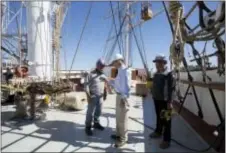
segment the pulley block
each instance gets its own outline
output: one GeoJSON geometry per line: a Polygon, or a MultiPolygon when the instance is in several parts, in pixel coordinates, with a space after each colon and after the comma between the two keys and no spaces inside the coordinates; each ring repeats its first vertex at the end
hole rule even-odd
{"type": "Polygon", "coordinates": [[[144,2],[142,3],[141,16],[142,20],[146,21],[150,19],[152,19],[153,15],[153,13],[150,7],[150,3],[146,2],[145,4],[144,2]]]}

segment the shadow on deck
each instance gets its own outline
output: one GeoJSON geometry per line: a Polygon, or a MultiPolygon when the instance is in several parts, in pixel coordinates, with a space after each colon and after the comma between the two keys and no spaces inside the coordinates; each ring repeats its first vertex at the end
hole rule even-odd
{"type": "MultiPolygon", "coordinates": [[[[145,151],[150,152],[165,152],[163,151],[170,152],[189,152],[197,150],[203,151],[208,148],[205,152],[214,152],[214,150],[210,148],[209,147],[208,144],[203,141],[199,136],[186,122],[181,116],[177,115],[175,115],[172,120],[172,137],[171,146],[169,149],[163,150],[158,147],[159,143],[163,140],[161,138],[157,140],[151,140],[152,144],[151,145],[146,143],[145,146],[145,151]]],[[[156,116],[154,110],[154,104],[151,99],[150,97],[144,99],[143,106],[143,111],[144,117],[143,121],[146,126],[144,130],[145,139],[149,140],[150,142],[150,138],[147,136],[152,132],[153,132],[156,126],[155,127],[156,120],[156,116]],[[150,109],[152,110],[154,111],[150,111],[150,109]]]]}
{"type": "MultiPolygon", "coordinates": [[[[147,136],[153,131],[143,126],[143,123],[152,127],[155,127],[155,116],[153,104],[150,98],[146,98],[143,103],[142,98],[134,96],[130,99],[133,106],[131,109],[131,117],[137,120],[135,121],[131,119],[129,122],[129,143],[124,147],[120,149],[113,148],[114,141],[109,136],[114,133],[115,127],[115,104],[114,97],[112,94],[104,105],[103,114],[100,120],[102,124],[107,128],[102,132],[98,131],[94,131],[94,137],[87,137],[84,132],[85,110],[78,112],[64,112],[56,110],[50,110],[47,114],[47,119],[43,121],[29,122],[13,123],[9,121],[10,115],[13,111],[13,107],[8,107],[8,109],[2,108],[2,115],[4,123],[2,125],[2,143],[1,148],[3,152],[77,152],[143,152],[188,152],[190,151],[178,145],[173,142],[170,148],[166,150],[161,150],[158,146],[162,139],[150,140],[147,136]]],[[[177,115],[173,120],[172,137],[186,146],[200,150],[209,146],[201,140],[194,131],[188,128],[187,124],[177,115]]]]}

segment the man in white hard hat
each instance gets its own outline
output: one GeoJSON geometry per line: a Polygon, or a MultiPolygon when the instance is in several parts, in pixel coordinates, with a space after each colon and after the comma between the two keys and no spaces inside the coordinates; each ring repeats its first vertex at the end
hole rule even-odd
{"type": "Polygon", "coordinates": [[[105,66],[104,61],[101,59],[99,59],[96,63],[96,68],[87,75],[85,85],[86,93],[88,97],[89,100],[88,105],[88,109],[87,109],[85,125],[86,125],[85,131],[88,136],[94,135],[91,129],[92,127],[92,122],[94,118],[94,124],[93,126],[94,128],[102,131],[104,128],[99,122],[99,118],[102,112],[102,103],[106,98],[105,82],[100,78],[105,76],[102,71],[105,66]]]}
{"type": "Polygon", "coordinates": [[[130,90],[130,77],[131,75],[129,70],[125,65],[123,56],[120,54],[116,54],[114,59],[110,65],[110,66],[114,66],[118,71],[118,73],[115,79],[113,80],[109,80],[106,82],[113,86],[113,87],[117,94],[116,99],[116,134],[112,135],[111,136],[112,139],[116,140],[115,145],[115,147],[121,147],[125,145],[127,143],[128,139],[128,135],[127,131],[128,127],[128,117],[129,105],[128,101],[130,90]]]}
{"type": "Polygon", "coordinates": [[[156,118],[156,128],[154,132],[150,134],[151,139],[152,138],[160,138],[163,132],[163,140],[161,144],[160,143],[160,148],[165,149],[169,147],[170,146],[171,136],[171,117],[168,121],[164,115],[161,115],[164,109],[166,111],[171,111],[172,107],[173,92],[175,88],[175,80],[173,74],[170,72],[168,72],[166,64],[167,64],[167,60],[166,60],[164,55],[159,55],[152,61],[155,63],[156,67],[156,72],[153,77],[153,82],[151,91],[154,102],[157,120],[156,118]]]}

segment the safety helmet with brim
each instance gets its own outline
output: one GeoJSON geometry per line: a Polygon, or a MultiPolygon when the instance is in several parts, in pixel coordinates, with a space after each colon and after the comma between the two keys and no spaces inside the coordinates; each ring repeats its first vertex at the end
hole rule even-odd
{"type": "Polygon", "coordinates": [[[120,54],[116,54],[113,60],[110,65],[111,66],[112,65],[117,61],[124,61],[124,59],[122,55],[120,54]]]}
{"type": "Polygon", "coordinates": [[[104,60],[100,58],[101,59],[98,59],[96,63],[96,67],[105,67],[106,66],[104,60]]]}
{"type": "Polygon", "coordinates": [[[162,63],[167,64],[167,59],[166,61],[165,56],[161,55],[158,55],[158,57],[157,55],[153,61],[154,63],[159,62],[164,62],[162,63]]]}

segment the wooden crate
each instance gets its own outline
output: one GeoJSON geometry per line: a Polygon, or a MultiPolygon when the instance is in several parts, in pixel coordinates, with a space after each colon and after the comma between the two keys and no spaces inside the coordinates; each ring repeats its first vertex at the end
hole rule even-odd
{"type": "Polygon", "coordinates": [[[142,96],[146,96],[148,91],[146,85],[146,83],[137,83],[136,86],[136,95],[142,96]]]}
{"type": "Polygon", "coordinates": [[[132,70],[132,80],[136,80],[137,73],[136,70],[132,70]]]}

